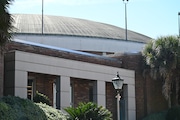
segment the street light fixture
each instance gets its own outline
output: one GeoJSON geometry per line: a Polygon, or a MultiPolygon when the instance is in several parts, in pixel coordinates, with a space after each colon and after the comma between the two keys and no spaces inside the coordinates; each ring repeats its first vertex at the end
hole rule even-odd
{"type": "Polygon", "coordinates": [[[122,89],[124,79],[123,81],[122,77],[121,79],[118,72],[116,77],[112,79],[112,82],[114,87],[117,92],[117,97],[116,95],[117,101],[117,120],[120,120],[120,113],[119,102],[121,97],[120,94],[121,89],[122,89]]]}
{"type": "Polygon", "coordinates": [[[126,7],[129,0],[123,0],[123,1],[125,5],[125,38],[127,42],[127,7],[126,7]]]}

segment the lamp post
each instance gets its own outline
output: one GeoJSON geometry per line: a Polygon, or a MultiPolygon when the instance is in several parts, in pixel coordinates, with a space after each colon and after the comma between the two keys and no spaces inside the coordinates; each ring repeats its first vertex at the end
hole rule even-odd
{"type": "Polygon", "coordinates": [[[44,31],[44,0],[42,0],[42,31],[41,31],[43,35],[44,31]]]}
{"type": "Polygon", "coordinates": [[[180,36],[180,12],[178,12],[178,18],[179,30],[179,38],[180,36]]]}
{"type": "Polygon", "coordinates": [[[117,92],[117,97],[116,95],[117,101],[117,120],[120,120],[120,113],[119,102],[121,97],[120,94],[121,89],[122,89],[124,79],[123,81],[122,77],[121,79],[118,72],[116,77],[112,79],[112,82],[114,87],[117,92]]]}
{"type": "Polygon", "coordinates": [[[126,7],[129,0],[123,0],[123,1],[125,5],[125,39],[127,42],[127,7],[126,7]]]}

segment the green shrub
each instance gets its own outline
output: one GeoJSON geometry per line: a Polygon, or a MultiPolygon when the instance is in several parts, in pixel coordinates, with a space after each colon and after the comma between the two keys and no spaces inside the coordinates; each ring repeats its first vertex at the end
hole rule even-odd
{"type": "Polygon", "coordinates": [[[65,110],[69,115],[68,120],[92,120],[90,119],[95,120],[112,120],[112,115],[110,111],[101,106],[96,106],[98,105],[91,102],[87,102],[89,103],[81,103],[78,105],[79,106],[75,108],[71,107],[66,108],[65,110]]]}
{"type": "Polygon", "coordinates": [[[42,103],[36,103],[36,105],[37,105],[43,110],[46,115],[48,120],[67,120],[66,117],[66,115],[65,115],[59,110],[52,108],[52,107],[42,103]]]}
{"type": "Polygon", "coordinates": [[[36,94],[34,98],[33,99],[34,102],[39,103],[41,102],[46,104],[49,105],[50,105],[50,98],[49,100],[48,96],[44,95],[45,94],[40,93],[37,91],[36,90],[36,94]]]}
{"type": "Polygon", "coordinates": [[[177,107],[173,107],[169,109],[166,111],[161,112],[157,113],[151,114],[144,118],[143,120],[180,120],[180,106],[175,106],[177,107]]]}
{"type": "Polygon", "coordinates": [[[166,120],[180,120],[180,106],[175,106],[177,107],[172,107],[172,108],[168,110],[166,118],[166,120]]]}
{"type": "Polygon", "coordinates": [[[0,98],[0,120],[47,120],[46,116],[42,110],[36,105],[31,101],[26,99],[24,99],[17,97],[8,96],[6,97],[0,98]]]}
{"type": "Polygon", "coordinates": [[[156,113],[148,115],[147,117],[142,120],[166,120],[166,117],[167,111],[163,111],[163,112],[156,113]]]}

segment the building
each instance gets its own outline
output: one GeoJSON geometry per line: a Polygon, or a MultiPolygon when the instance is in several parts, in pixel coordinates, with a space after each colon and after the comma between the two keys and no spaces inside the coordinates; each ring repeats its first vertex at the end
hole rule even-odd
{"type": "Polygon", "coordinates": [[[79,102],[85,102],[92,101],[109,109],[113,114],[114,119],[116,119],[116,99],[115,97],[116,93],[111,82],[112,78],[119,72],[120,76],[124,79],[124,83],[121,104],[121,116],[127,120],[135,120],[138,112],[136,105],[137,104],[135,83],[136,81],[136,71],[127,67],[124,67],[124,61],[122,61],[118,58],[108,57],[104,55],[120,52],[137,52],[141,51],[143,47],[150,39],[150,38],[141,34],[132,31],[128,31],[128,41],[124,40],[125,37],[124,30],[118,27],[106,24],[86,20],[55,16],[44,16],[44,23],[42,28],[41,15],[30,15],[19,14],[14,15],[15,21],[14,26],[16,27],[13,41],[7,45],[8,51],[5,55],[4,88],[4,95],[13,95],[22,97],[32,99],[36,91],[38,91],[48,96],[51,100],[51,105],[59,109],[62,109],[69,106],[77,106],[79,102]]]}
{"type": "Polygon", "coordinates": [[[34,42],[43,44],[57,47],[70,49],[87,52],[92,53],[101,54],[105,55],[106,54],[110,54],[120,52],[137,52],[141,51],[143,47],[151,38],[141,34],[131,31],[128,30],[127,35],[128,33],[128,39],[126,42],[125,37],[125,30],[116,26],[114,26],[107,24],[86,20],[59,16],[52,16],[44,15],[43,26],[42,24],[41,17],[43,16],[39,15],[19,14],[13,14],[14,18],[15,33],[14,38],[17,39],[34,42]]]}
{"type": "MultiPolygon", "coordinates": [[[[126,119],[130,120],[134,119],[136,115],[135,100],[135,88],[134,71],[120,68],[122,62],[113,58],[109,58],[97,55],[93,55],[79,52],[68,51],[40,46],[41,45],[35,45],[19,42],[14,42],[8,45],[9,51],[5,56],[5,95],[13,95],[31,99],[36,91],[37,90],[42,93],[48,96],[51,100],[53,106],[62,110],[66,107],[71,106],[76,106],[80,102],[86,102],[91,101],[108,108],[112,111],[116,111],[116,99],[115,97],[116,93],[112,85],[111,81],[118,71],[124,79],[124,99],[126,107],[124,111],[126,115],[126,119]]],[[[113,113],[116,114],[116,112],[113,113]]]]}

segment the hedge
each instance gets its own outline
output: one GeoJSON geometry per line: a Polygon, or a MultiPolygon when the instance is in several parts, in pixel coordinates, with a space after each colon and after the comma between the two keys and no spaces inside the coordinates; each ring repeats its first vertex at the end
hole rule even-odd
{"type": "Polygon", "coordinates": [[[0,98],[0,120],[66,120],[66,117],[61,111],[54,108],[52,108],[52,107],[42,103],[35,103],[27,99],[23,99],[18,97],[11,96],[8,96],[0,98]]]}

